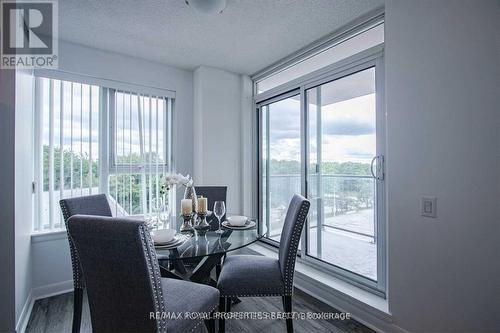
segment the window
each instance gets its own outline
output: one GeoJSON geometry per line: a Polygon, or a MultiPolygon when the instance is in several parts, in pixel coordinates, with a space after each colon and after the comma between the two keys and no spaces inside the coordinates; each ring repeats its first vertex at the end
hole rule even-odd
{"type": "Polygon", "coordinates": [[[43,230],[61,228],[63,224],[59,206],[59,200],[64,198],[98,193],[98,189],[100,178],[98,171],[99,165],[99,100],[100,92],[97,86],[43,78],[37,78],[36,82],[35,141],[35,165],[36,199],[35,230],[43,230]]]}
{"type": "Polygon", "coordinates": [[[115,208],[115,215],[121,215],[151,213],[153,208],[151,204],[153,200],[159,197],[161,175],[165,174],[168,166],[167,162],[169,158],[167,153],[168,149],[167,138],[170,131],[167,127],[171,124],[170,113],[171,106],[169,100],[159,97],[139,95],[120,91],[110,90],[111,99],[114,106],[112,117],[113,128],[112,133],[112,162],[110,166],[109,193],[116,203],[115,208]]]}
{"type": "MultiPolygon", "coordinates": [[[[383,47],[373,47],[372,41],[383,42],[383,23],[371,30],[371,34],[382,39],[367,39],[366,50],[362,48],[363,44],[342,45],[342,49],[326,48],[329,55],[338,52],[346,55],[340,63],[335,62],[311,72],[302,72],[303,67],[298,67],[299,76],[289,77],[289,82],[280,81],[283,71],[267,79],[275,80],[276,86],[268,85],[265,95],[258,88],[272,81],[256,82],[256,107],[258,115],[258,175],[259,182],[258,201],[260,229],[264,234],[264,241],[277,246],[279,242],[282,225],[290,199],[294,193],[301,193],[311,201],[311,206],[301,243],[300,253],[302,260],[327,270],[348,281],[381,295],[385,294],[385,178],[383,160],[385,146],[384,113],[381,100],[383,95],[383,47]]],[[[333,57],[334,62],[341,59],[333,57]]]]}
{"type": "Polygon", "coordinates": [[[58,229],[64,226],[59,206],[59,199],[106,192],[115,215],[141,214],[151,212],[150,201],[159,195],[159,180],[163,174],[170,171],[171,163],[171,119],[173,104],[173,98],[128,92],[100,85],[82,83],[39,76],[35,78],[35,136],[34,141],[35,153],[35,198],[34,231],[44,231],[58,229]]]}

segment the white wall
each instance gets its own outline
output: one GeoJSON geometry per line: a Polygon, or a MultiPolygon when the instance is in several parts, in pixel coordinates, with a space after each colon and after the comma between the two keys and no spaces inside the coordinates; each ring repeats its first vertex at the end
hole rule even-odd
{"type": "MultiPolygon", "coordinates": [[[[102,78],[167,89],[176,91],[176,95],[174,115],[174,144],[173,151],[177,172],[193,174],[193,135],[191,130],[182,130],[189,127],[193,122],[193,72],[179,69],[123,55],[90,48],[66,42],[59,42],[59,70],[102,78]]],[[[58,238],[51,240],[35,241],[32,246],[33,260],[33,287],[42,290],[52,290],[56,287],[51,285],[69,281],[72,277],[68,244],[64,234],[58,238]]]]}
{"type": "Polygon", "coordinates": [[[413,332],[446,331],[500,331],[498,320],[499,302],[499,188],[499,80],[499,26],[498,1],[433,0],[417,1],[392,0],[386,2],[386,89],[388,148],[387,153],[389,240],[389,306],[397,325],[413,332]],[[437,195],[437,220],[419,216],[419,200],[421,195],[437,195]]]}
{"type": "Polygon", "coordinates": [[[0,282],[0,332],[14,332],[16,320],[15,277],[15,201],[14,199],[15,157],[15,70],[0,69],[0,155],[2,159],[0,166],[0,282]]]}
{"type": "Polygon", "coordinates": [[[245,75],[241,75],[241,131],[241,174],[242,179],[241,186],[241,197],[242,213],[248,216],[255,216],[254,206],[255,196],[252,189],[257,189],[254,186],[254,178],[256,163],[255,157],[256,151],[256,140],[257,134],[253,133],[254,123],[256,120],[256,112],[253,108],[253,84],[251,78],[245,75]]]}
{"type": "Polygon", "coordinates": [[[31,72],[25,71],[16,71],[16,102],[15,125],[15,229],[15,267],[16,289],[16,321],[18,324],[23,310],[27,312],[26,303],[29,304],[32,285],[31,238],[32,228],[32,209],[30,209],[32,201],[32,192],[33,156],[31,146],[32,146],[33,120],[32,114],[33,100],[33,81],[31,72]]]}
{"type": "MultiPolygon", "coordinates": [[[[218,69],[203,66],[196,69],[194,75],[194,142],[195,146],[194,155],[194,175],[195,185],[228,185],[227,204],[227,212],[235,214],[243,213],[242,183],[243,179],[242,154],[242,109],[246,106],[242,102],[242,86],[248,83],[248,79],[243,76],[218,69]]],[[[246,123],[245,127],[251,128],[251,123],[246,123]]]]}

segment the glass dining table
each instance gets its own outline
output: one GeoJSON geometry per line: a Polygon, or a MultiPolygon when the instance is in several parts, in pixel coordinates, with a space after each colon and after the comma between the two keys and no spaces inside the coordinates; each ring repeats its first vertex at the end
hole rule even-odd
{"type": "Polygon", "coordinates": [[[186,239],[182,244],[175,248],[167,249],[159,247],[155,247],[157,258],[159,262],[162,276],[167,277],[188,280],[194,282],[215,285],[221,268],[221,264],[227,253],[241,249],[259,240],[263,237],[258,231],[257,226],[257,222],[254,218],[249,220],[255,222],[255,227],[244,229],[232,229],[221,226],[223,233],[217,233],[218,225],[218,220],[214,215],[207,217],[207,221],[210,225],[209,230],[196,230],[185,232],[179,231],[184,219],[180,216],[170,223],[175,224],[175,228],[179,234],[183,235],[186,239]],[[216,267],[216,275],[214,279],[210,272],[216,267]]]}

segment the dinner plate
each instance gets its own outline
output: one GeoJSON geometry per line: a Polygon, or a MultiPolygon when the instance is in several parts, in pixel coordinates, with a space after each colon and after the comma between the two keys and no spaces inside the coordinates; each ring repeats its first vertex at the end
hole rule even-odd
{"type": "Polygon", "coordinates": [[[254,227],[255,227],[256,224],[255,221],[248,220],[243,226],[233,226],[228,223],[228,221],[225,221],[220,224],[226,228],[236,230],[241,230],[250,229],[254,227]]]}
{"type": "Polygon", "coordinates": [[[189,239],[190,237],[189,235],[179,234],[175,235],[173,240],[169,242],[165,243],[155,243],[155,247],[158,249],[172,249],[176,248],[181,245],[189,239]]]}

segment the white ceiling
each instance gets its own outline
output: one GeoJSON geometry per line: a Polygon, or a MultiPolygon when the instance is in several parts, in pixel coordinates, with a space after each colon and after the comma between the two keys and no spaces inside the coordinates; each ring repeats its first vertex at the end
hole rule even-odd
{"type": "Polygon", "coordinates": [[[229,0],[227,8],[222,14],[208,15],[197,13],[182,0],[59,0],[59,35],[61,39],[97,48],[121,53],[187,69],[193,69],[201,65],[217,67],[238,73],[251,74],[267,66],[340,27],[355,18],[382,5],[384,0],[229,0]]]}

